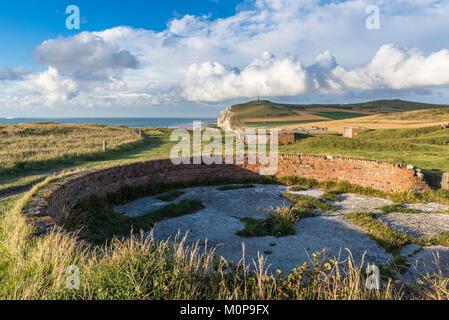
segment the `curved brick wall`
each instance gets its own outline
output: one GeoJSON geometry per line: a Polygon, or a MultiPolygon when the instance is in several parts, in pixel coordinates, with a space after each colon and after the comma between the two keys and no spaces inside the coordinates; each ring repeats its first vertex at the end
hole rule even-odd
{"type": "MultiPolygon", "coordinates": [[[[37,227],[39,233],[45,232],[50,227],[61,222],[62,219],[76,203],[94,194],[103,195],[117,191],[124,187],[163,182],[209,180],[224,178],[236,179],[258,177],[259,165],[173,165],[169,159],[135,163],[96,171],[89,171],[77,173],[58,179],[41,188],[30,200],[24,212],[27,216],[37,227]]],[[[416,170],[400,165],[384,162],[338,157],[284,154],[279,156],[279,164],[278,177],[297,176],[316,179],[321,181],[328,180],[347,181],[351,183],[387,192],[418,191],[425,191],[429,189],[416,170]]]]}

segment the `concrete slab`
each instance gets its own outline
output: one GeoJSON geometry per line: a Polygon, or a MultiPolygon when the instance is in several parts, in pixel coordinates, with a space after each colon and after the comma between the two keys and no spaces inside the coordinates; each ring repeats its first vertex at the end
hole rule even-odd
{"type": "Polygon", "coordinates": [[[392,204],[392,201],[380,198],[370,197],[361,195],[351,194],[342,194],[338,196],[340,201],[334,204],[337,209],[337,213],[342,214],[356,212],[366,212],[364,213],[378,212],[381,208],[392,204]]]}
{"type": "Polygon", "coordinates": [[[393,229],[414,237],[432,237],[444,232],[449,232],[449,215],[445,214],[416,214],[394,213],[379,216],[379,219],[393,229]]]}

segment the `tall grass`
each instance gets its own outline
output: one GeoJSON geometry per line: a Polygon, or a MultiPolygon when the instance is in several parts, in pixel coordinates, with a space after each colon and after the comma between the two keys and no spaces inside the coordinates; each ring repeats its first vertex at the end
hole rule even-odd
{"type": "Polygon", "coordinates": [[[142,138],[134,130],[122,127],[116,127],[93,125],[65,125],[47,123],[43,124],[36,124],[6,125],[0,126],[0,174],[4,174],[20,170],[32,170],[59,164],[70,161],[79,160],[91,160],[103,153],[103,141],[107,141],[107,148],[111,151],[119,149],[123,146],[139,142],[142,138]]]}

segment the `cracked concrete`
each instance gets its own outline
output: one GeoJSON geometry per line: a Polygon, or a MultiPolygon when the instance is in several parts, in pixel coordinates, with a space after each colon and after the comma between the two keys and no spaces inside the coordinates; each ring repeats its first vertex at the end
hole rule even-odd
{"type": "MultiPolygon", "coordinates": [[[[163,240],[174,237],[178,234],[188,234],[188,243],[202,242],[207,240],[209,247],[217,247],[216,253],[235,263],[241,260],[244,246],[246,262],[250,263],[257,258],[258,253],[265,255],[271,272],[277,269],[288,272],[311,259],[311,255],[324,249],[327,251],[327,257],[345,260],[350,250],[357,264],[363,261],[380,265],[389,262],[393,257],[381,247],[360,228],[345,220],[345,214],[353,212],[367,212],[380,213],[380,208],[392,204],[390,200],[352,194],[338,195],[339,201],[333,203],[337,210],[336,212],[324,212],[318,216],[301,220],[296,227],[297,235],[278,238],[273,237],[245,238],[237,236],[236,232],[245,228],[241,218],[248,217],[258,219],[264,219],[269,211],[284,206],[291,206],[290,202],[282,197],[288,187],[276,185],[257,185],[253,188],[221,191],[216,187],[199,187],[184,189],[185,194],[174,202],[186,199],[200,199],[206,208],[193,214],[162,221],[156,225],[153,231],[156,239],[163,240]]],[[[416,214],[410,215],[393,213],[388,215],[379,215],[380,219],[395,229],[406,228],[417,235],[435,235],[438,230],[449,230],[449,215],[427,214],[416,214]]],[[[134,216],[145,214],[167,203],[152,197],[146,197],[116,208],[115,211],[134,216]]],[[[403,253],[413,265],[413,260],[422,261],[428,266],[432,256],[429,252],[435,252],[434,248],[422,248],[418,247],[405,247],[403,253]]],[[[292,193],[320,198],[324,191],[315,189],[292,192],[292,193]]],[[[438,251],[449,257],[449,248],[441,247],[438,251]]],[[[440,210],[441,206],[431,205],[429,211],[440,210]]],[[[444,258],[443,263],[447,263],[449,259],[444,258]]],[[[417,271],[427,271],[422,268],[417,271]]]]}
{"type": "Polygon", "coordinates": [[[424,277],[441,273],[442,276],[447,277],[449,276],[449,248],[441,246],[421,247],[414,245],[410,245],[403,248],[401,254],[407,257],[408,260],[411,265],[405,274],[398,275],[398,278],[405,283],[411,284],[415,283],[424,277]]]}
{"type": "Polygon", "coordinates": [[[445,232],[449,232],[449,215],[445,214],[433,214],[429,213],[419,214],[391,213],[392,214],[379,215],[379,219],[393,229],[404,233],[413,237],[433,237],[445,232]]]}

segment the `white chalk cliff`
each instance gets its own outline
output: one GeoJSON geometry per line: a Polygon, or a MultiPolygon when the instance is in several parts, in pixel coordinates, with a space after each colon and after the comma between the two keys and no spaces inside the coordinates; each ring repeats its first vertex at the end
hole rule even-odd
{"type": "Polygon", "coordinates": [[[242,126],[240,122],[232,111],[232,107],[228,107],[220,113],[219,117],[217,121],[217,126],[222,129],[226,131],[232,131],[242,126]]]}

